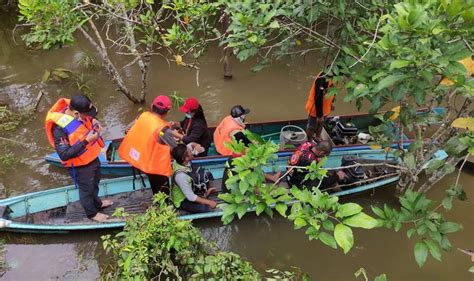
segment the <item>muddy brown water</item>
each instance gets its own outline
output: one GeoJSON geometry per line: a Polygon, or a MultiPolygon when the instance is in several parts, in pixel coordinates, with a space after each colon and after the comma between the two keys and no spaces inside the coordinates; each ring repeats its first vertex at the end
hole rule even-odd
{"type": "MultiPolygon", "coordinates": [[[[235,251],[252,262],[257,269],[274,268],[288,269],[295,266],[308,273],[316,280],[355,280],[353,273],[361,267],[365,268],[372,277],[381,273],[387,273],[389,280],[474,280],[473,275],[466,270],[473,264],[467,256],[455,249],[460,248],[474,248],[473,207],[472,203],[474,176],[472,172],[467,171],[462,173],[460,180],[466,189],[468,201],[455,203],[454,210],[448,214],[449,218],[463,224],[464,230],[450,236],[453,246],[453,252],[443,254],[443,263],[438,262],[431,258],[423,268],[419,269],[413,257],[414,240],[408,240],[404,231],[398,233],[382,229],[367,231],[355,230],[355,247],[347,255],[329,248],[316,241],[309,241],[302,231],[295,231],[288,222],[280,218],[257,217],[250,215],[226,227],[216,220],[195,223],[208,238],[218,244],[222,249],[235,251]]],[[[32,104],[41,89],[46,93],[36,114],[14,134],[1,135],[29,145],[23,146],[8,144],[8,148],[19,161],[11,167],[0,167],[0,186],[8,196],[71,184],[71,180],[62,169],[51,166],[43,161],[45,154],[51,152],[44,133],[43,124],[46,110],[60,97],[69,96],[74,90],[69,83],[42,83],[41,78],[45,70],[61,67],[84,72],[95,94],[93,99],[100,110],[100,118],[105,128],[103,135],[107,138],[120,137],[126,125],[134,119],[140,106],[134,105],[116,91],[102,69],[88,70],[78,63],[86,52],[92,53],[86,42],[79,38],[77,44],[52,51],[32,51],[14,43],[11,33],[16,19],[0,12],[0,95],[7,95],[13,107],[24,109],[32,104]]],[[[214,125],[227,114],[232,105],[239,104],[252,108],[248,121],[260,121],[305,118],[304,105],[313,75],[324,62],[309,57],[280,62],[256,74],[249,72],[253,62],[234,64],[234,77],[231,81],[222,79],[221,51],[212,47],[209,53],[201,62],[198,87],[194,71],[168,64],[158,58],[154,58],[150,74],[149,87],[149,100],[159,93],[171,93],[175,91],[185,97],[193,96],[199,98],[205,110],[209,124],[214,125]]],[[[107,257],[101,248],[100,236],[107,232],[86,232],[57,235],[0,234],[6,242],[6,258],[9,268],[2,280],[96,280],[107,257]]],[[[394,203],[393,187],[377,191],[374,195],[370,192],[348,198],[366,206],[372,204],[394,203]]],[[[137,68],[124,69],[127,81],[133,90],[139,89],[137,68]]],[[[450,184],[455,178],[454,174],[437,184],[432,193],[434,198],[442,198],[442,188],[450,184]]],[[[342,103],[342,97],[336,100],[336,114],[356,112],[354,105],[342,103]]],[[[178,112],[173,112],[168,119],[179,120],[184,116],[178,112]]],[[[122,66],[130,62],[119,57],[118,63],[122,66]]],[[[7,143],[1,142],[2,149],[7,143]]]]}

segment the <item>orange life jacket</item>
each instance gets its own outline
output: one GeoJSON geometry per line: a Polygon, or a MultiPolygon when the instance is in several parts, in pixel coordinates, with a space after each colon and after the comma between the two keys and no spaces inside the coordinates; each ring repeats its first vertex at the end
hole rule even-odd
{"type": "Polygon", "coordinates": [[[239,124],[230,116],[225,117],[221,122],[216,128],[214,132],[214,142],[217,152],[222,155],[229,156],[239,156],[230,149],[225,146],[225,143],[231,143],[233,134],[238,131],[241,131],[245,128],[239,124]]]}
{"type": "MultiPolygon", "coordinates": [[[[91,118],[85,122],[80,121],[69,115],[63,113],[65,109],[69,106],[70,101],[69,99],[61,98],[54,104],[47,114],[45,122],[45,128],[49,143],[50,143],[53,148],[55,147],[53,133],[53,126],[56,125],[62,128],[68,136],[68,139],[71,146],[84,140],[88,133],[93,130],[92,119],[91,118]]],[[[87,165],[99,156],[104,145],[104,141],[100,138],[95,141],[88,143],[84,151],[78,156],[62,162],[64,166],[69,167],[73,166],[75,167],[87,165]]]]}
{"type": "Polygon", "coordinates": [[[130,129],[123,140],[118,150],[118,153],[121,158],[129,163],[134,167],[148,174],[162,175],[168,177],[172,175],[172,165],[170,147],[165,144],[158,143],[159,136],[165,126],[169,126],[167,122],[162,119],[156,114],[149,112],[143,112],[130,129]]]}
{"type": "MultiPolygon", "coordinates": [[[[310,116],[317,117],[315,103],[315,93],[316,95],[315,88],[316,80],[319,78],[322,73],[323,72],[320,72],[312,84],[307,101],[305,106],[306,110],[310,116]]],[[[323,95],[323,116],[327,116],[330,114],[331,110],[331,106],[333,102],[334,98],[334,96],[327,98],[326,97],[327,90],[333,85],[332,80],[328,80],[328,86],[323,95]]]]}

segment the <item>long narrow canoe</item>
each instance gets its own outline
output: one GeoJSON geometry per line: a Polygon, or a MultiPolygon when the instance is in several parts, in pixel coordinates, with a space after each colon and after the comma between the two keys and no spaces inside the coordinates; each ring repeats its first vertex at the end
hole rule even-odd
{"type": "MultiPolygon", "coordinates": [[[[99,157],[101,164],[101,173],[105,175],[125,176],[133,174],[131,167],[128,163],[120,159],[117,152],[118,147],[123,139],[110,140],[105,142],[105,146],[99,157]]],[[[287,125],[293,125],[305,130],[308,119],[301,119],[299,120],[273,121],[272,122],[252,123],[247,125],[247,129],[257,134],[261,135],[265,139],[274,141],[275,143],[279,143],[280,137],[280,132],[283,127],[287,125]]],[[[352,115],[344,115],[338,116],[343,123],[349,122],[353,123],[358,130],[358,132],[367,133],[370,126],[375,126],[381,123],[374,115],[366,114],[356,114],[352,115]]],[[[217,153],[212,143],[207,157],[194,158],[193,163],[199,164],[208,162],[217,163],[224,163],[228,158],[217,153]]],[[[351,144],[336,145],[332,151],[352,151],[370,149],[369,145],[360,143],[353,143],[351,144]]],[[[59,156],[55,153],[45,156],[46,161],[58,166],[62,166],[59,156]]],[[[285,149],[278,153],[279,155],[284,152],[292,152],[297,147],[286,146],[285,149]]],[[[405,149],[412,142],[405,136],[403,136],[403,145],[405,149]]],[[[212,137],[215,126],[208,129],[212,137]]],[[[419,110],[420,113],[426,113],[426,110],[419,110]]],[[[442,109],[435,109],[435,112],[442,111],[442,109]]],[[[393,147],[399,145],[394,143],[393,147]]],[[[393,131],[397,130],[394,126],[393,131]]]]}
{"type": "MultiPolygon", "coordinates": [[[[37,233],[63,233],[72,231],[106,229],[123,227],[126,221],[117,219],[109,222],[97,223],[87,219],[79,201],[78,189],[73,186],[66,186],[17,196],[0,200],[1,220],[7,220],[12,221],[8,226],[0,230],[7,231],[37,233]]],[[[126,177],[104,180],[100,184],[100,196],[114,201],[114,205],[102,211],[111,215],[116,207],[123,207],[127,213],[143,213],[150,204],[152,195],[147,180],[142,181],[138,178],[126,177]]],[[[374,178],[352,188],[335,193],[335,195],[342,196],[379,188],[398,181],[398,174],[393,170],[378,170],[378,174],[366,171],[369,178],[374,178]]],[[[336,151],[332,153],[325,164],[327,168],[340,166],[342,157],[346,155],[352,155],[361,159],[366,162],[376,162],[394,160],[382,150],[362,150],[360,151],[336,151]]],[[[223,173],[223,164],[208,162],[202,165],[212,172],[216,180],[211,185],[220,189],[220,179],[223,173]]],[[[195,220],[222,216],[222,210],[216,209],[210,212],[193,214],[182,213],[179,218],[195,220]]],[[[285,166],[291,152],[283,152],[275,161],[265,168],[266,172],[270,172],[277,167],[285,166]]],[[[289,206],[294,202],[288,202],[289,206]]]]}

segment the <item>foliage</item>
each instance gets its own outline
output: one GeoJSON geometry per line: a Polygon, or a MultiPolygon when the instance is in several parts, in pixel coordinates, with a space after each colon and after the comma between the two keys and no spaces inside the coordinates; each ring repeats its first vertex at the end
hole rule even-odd
{"type": "Polygon", "coordinates": [[[67,82],[79,91],[90,98],[92,98],[94,94],[91,88],[90,83],[86,75],[78,72],[73,71],[69,69],[63,68],[56,68],[54,69],[46,69],[41,79],[42,83],[55,82],[67,82]]]}
{"type": "Polygon", "coordinates": [[[11,110],[6,106],[0,106],[0,133],[4,134],[15,131],[20,125],[27,121],[32,117],[30,112],[27,110],[16,112],[15,112],[11,110]]]}
{"type": "MultiPolygon", "coordinates": [[[[306,233],[310,240],[317,239],[336,250],[338,245],[347,253],[352,248],[354,241],[351,227],[370,229],[377,226],[377,221],[362,211],[362,207],[355,203],[339,204],[337,196],[331,196],[326,192],[322,193],[319,189],[310,190],[293,186],[290,195],[285,187],[265,183],[265,172],[263,168],[268,162],[276,157],[275,152],[279,150],[277,145],[270,141],[265,142],[258,136],[246,130],[245,134],[254,142],[246,148],[243,156],[232,159],[231,173],[225,184],[230,189],[230,193],[221,194],[218,196],[226,202],[218,206],[223,209],[222,221],[226,224],[231,222],[236,214],[239,219],[243,217],[248,210],[255,210],[257,216],[264,212],[272,217],[274,208],[281,216],[286,217],[294,223],[296,230],[307,226],[306,233]],[[287,209],[292,203],[291,212],[287,217],[287,209]]],[[[313,179],[322,179],[328,171],[322,168],[324,161],[319,163],[313,162],[308,168],[309,172],[306,177],[313,179]]],[[[242,153],[244,149],[242,145],[235,140],[228,145],[235,153],[242,153]]]]}
{"type": "MultiPolygon", "coordinates": [[[[364,277],[364,280],[366,281],[370,280],[369,279],[367,275],[367,273],[365,269],[366,268],[361,268],[354,273],[354,274],[357,279],[360,276],[364,277]]],[[[386,281],[387,279],[386,274],[382,274],[380,275],[375,277],[374,280],[375,281],[386,281]]]]}
{"type": "Polygon", "coordinates": [[[19,4],[20,20],[24,20],[32,25],[31,31],[21,36],[28,46],[40,46],[44,49],[48,49],[56,45],[62,45],[74,42],[73,32],[89,18],[79,9],[73,9],[82,2],[75,0],[19,0],[19,4]]]}
{"type": "MultiPolygon", "coordinates": [[[[268,163],[276,158],[275,154],[278,150],[278,146],[270,141],[265,142],[258,136],[246,130],[245,133],[254,143],[250,143],[243,156],[232,159],[232,167],[229,171],[229,176],[225,183],[230,192],[223,194],[218,197],[226,202],[218,205],[225,211],[222,217],[224,224],[230,223],[236,215],[240,220],[249,209],[255,209],[257,216],[264,212],[270,216],[273,216],[273,208],[279,212],[282,216],[286,216],[287,206],[286,204],[291,198],[284,187],[266,183],[264,168],[268,163]]],[[[234,141],[228,145],[234,152],[241,153],[245,150],[243,143],[234,141]]]]}
{"type": "Polygon", "coordinates": [[[370,229],[377,227],[377,221],[373,218],[362,211],[362,207],[355,203],[348,203],[342,204],[338,202],[338,197],[329,195],[327,192],[322,193],[318,188],[311,191],[307,189],[302,190],[294,186],[291,190],[292,194],[297,201],[291,206],[291,213],[288,217],[294,224],[296,230],[307,226],[306,233],[310,240],[317,239],[332,248],[337,249],[337,246],[341,247],[345,254],[351,249],[354,243],[353,233],[351,227],[370,229]]]}
{"type": "Polygon", "coordinates": [[[375,206],[372,207],[373,212],[377,215],[380,223],[386,228],[393,229],[398,232],[402,227],[403,223],[411,226],[406,233],[408,237],[418,236],[419,242],[417,242],[414,248],[414,255],[417,262],[420,267],[425,263],[429,252],[436,260],[441,261],[441,253],[440,249],[447,251],[451,251],[451,244],[447,236],[447,234],[459,231],[463,227],[456,223],[446,220],[441,212],[437,211],[441,207],[447,209],[451,209],[451,202],[454,197],[465,199],[465,193],[458,187],[453,187],[447,191],[447,196],[439,205],[434,206],[435,202],[427,198],[425,194],[409,190],[399,199],[401,204],[400,211],[385,204],[383,209],[375,206]]]}
{"type": "Polygon", "coordinates": [[[154,197],[154,205],[142,215],[129,215],[123,212],[119,207],[113,215],[128,218],[124,230],[113,237],[109,234],[102,236],[104,250],[112,252],[117,264],[115,274],[107,278],[113,278],[130,280],[159,279],[206,279],[211,277],[218,279],[227,279],[231,276],[238,276],[242,279],[254,279],[260,276],[248,262],[241,259],[237,254],[217,252],[215,246],[205,240],[199,230],[192,226],[191,221],[179,220],[173,208],[166,203],[166,195],[160,193],[154,197]]]}

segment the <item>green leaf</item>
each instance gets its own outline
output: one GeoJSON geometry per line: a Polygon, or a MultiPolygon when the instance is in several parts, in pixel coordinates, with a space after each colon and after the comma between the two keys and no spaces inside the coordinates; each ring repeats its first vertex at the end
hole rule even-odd
{"type": "Polygon", "coordinates": [[[423,265],[426,261],[428,253],[428,249],[427,245],[423,242],[419,242],[415,244],[414,253],[416,261],[419,266],[420,267],[424,266],[423,265]]]}
{"type": "Polygon", "coordinates": [[[299,217],[294,220],[295,229],[299,229],[307,225],[307,221],[302,218],[299,217]]]}
{"type": "Polygon", "coordinates": [[[362,211],[362,207],[359,205],[355,203],[346,203],[344,204],[339,206],[338,210],[336,213],[336,217],[338,217],[340,218],[352,216],[352,215],[360,213],[362,211]]]}
{"type": "Polygon", "coordinates": [[[337,245],[335,240],[332,235],[329,234],[325,232],[321,232],[320,231],[319,236],[320,241],[332,248],[335,249],[337,249],[337,245]]]}
{"type": "Polygon", "coordinates": [[[379,82],[375,88],[374,91],[377,92],[382,90],[393,85],[398,82],[406,78],[407,76],[408,75],[400,74],[393,74],[395,75],[390,75],[386,77],[379,81],[379,82]]]}
{"type": "Polygon", "coordinates": [[[253,43],[257,42],[258,38],[255,34],[252,34],[249,38],[248,36],[248,41],[252,43],[253,43]]]}
{"type": "Polygon", "coordinates": [[[239,204],[236,210],[237,215],[240,220],[243,216],[244,216],[248,209],[248,205],[245,203],[243,204],[239,204]]]}
{"type": "Polygon", "coordinates": [[[469,268],[469,272],[474,273],[474,266],[472,266],[469,268]]]}
{"type": "Polygon", "coordinates": [[[411,62],[412,61],[404,60],[393,60],[390,65],[390,69],[388,70],[392,71],[393,69],[397,69],[402,68],[410,64],[411,62]]]}
{"type": "Polygon", "coordinates": [[[331,220],[327,219],[322,222],[323,228],[327,230],[328,231],[334,231],[334,225],[331,220]]]}
{"type": "Polygon", "coordinates": [[[442,223],[439,229],[439,230],[442,234],[453,233],[458,231],[462,229],[462,227],[460,224],[452,222],[445,222],[443,223],[442,223]]]}
{"type": "Polygon", "coordinates": [[[442,259],[440,250],[437,244],[431,240],[425,240],[424,242],[428,247],[431,254],[436,260],[441,261],[441,259],[442,259]]]}
{"type": "Polygon", "coordinates": [[[257,204],[256,209],[256,214],[259,215],[264,211],[267,206],[265,203],[261,202],[257,204]]]}
{"type": "Polygon", "coordinates": [[[279,28],[280,28],[280,26],[277,20],[274,20],[269,26],[269,27],[274,29],[279,28]]]}
{"type": "Polygon", "coordinates": [[[334,232],[334,236],[337,243],[344,251],[345,255],[353,246],[354,241],[353,236],[352,229],[349,227],[340,223],[336,225],[334,232]]]}
{"type": "Polygon", "coordinates": [[[378,224],[377,220],[370,216],[362,212],[357,214],[356,214],[343,220],[343,223],[352,227],[357,227],[366,229],[370,229],[374,228],[378,226],[378,224]]]}
{"type": "Polygon", "coordinates": [[[284,203],[277,203],[275,206],[275,208],[281,216],[286,217],[286,213],[288,206],[284,203]]]}
{"type": "Polygon", "coordinates": [[[386,281],[387,279],[386,274],[382,274],[380,275],[376,277],[375,277],[374,281],[386,281]]]}

